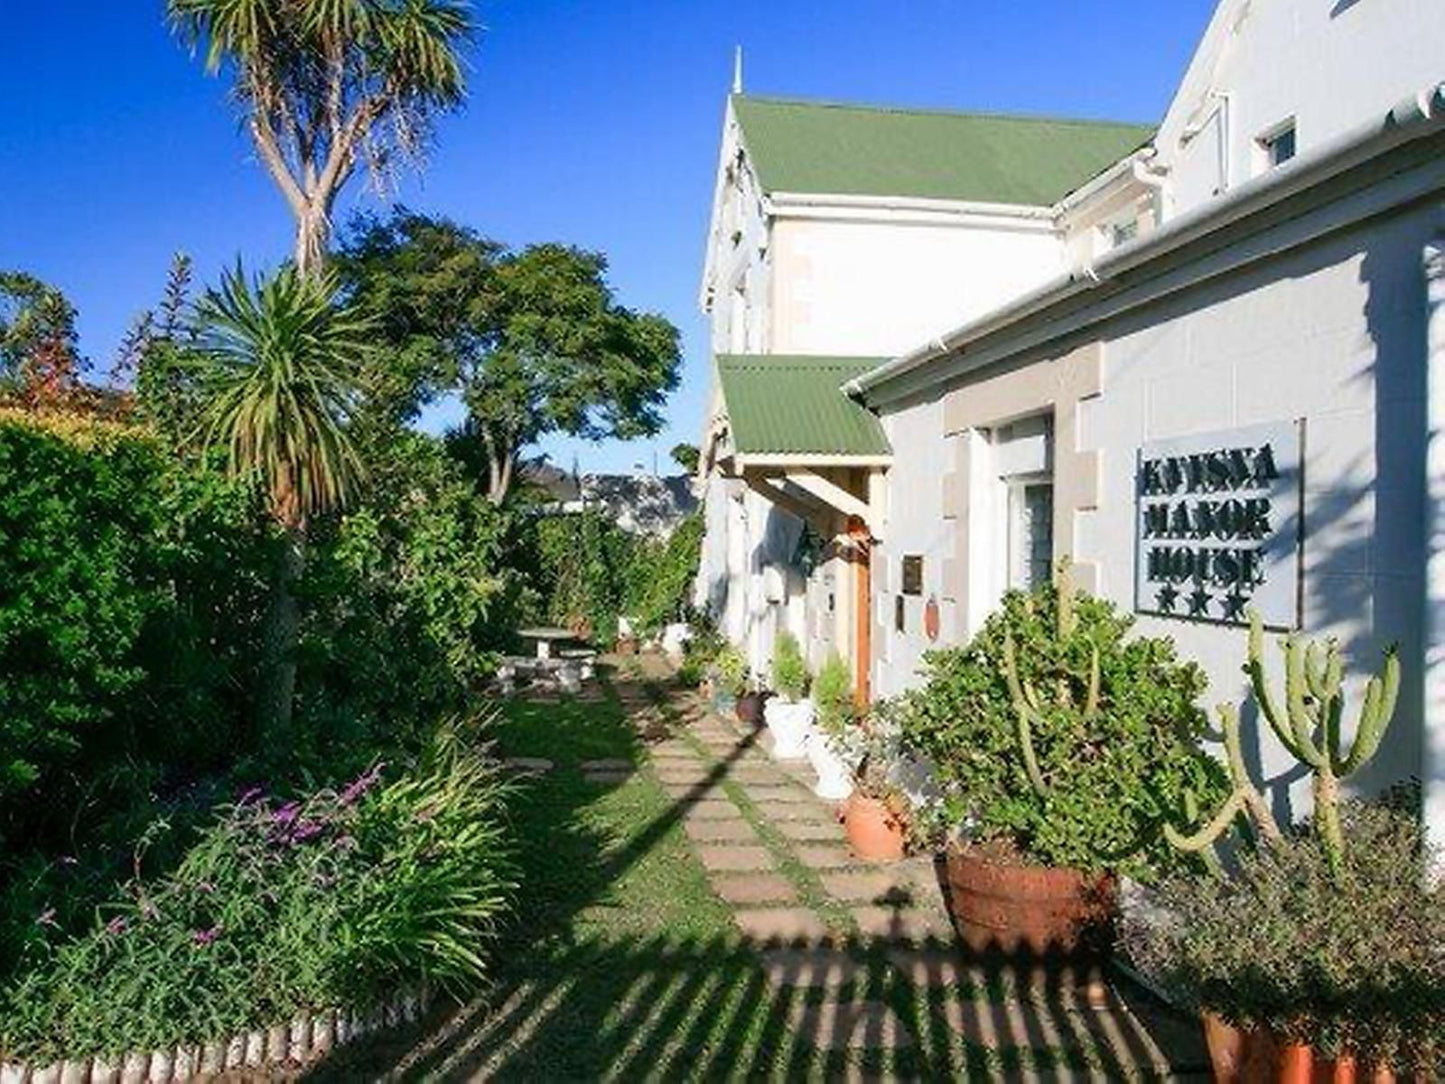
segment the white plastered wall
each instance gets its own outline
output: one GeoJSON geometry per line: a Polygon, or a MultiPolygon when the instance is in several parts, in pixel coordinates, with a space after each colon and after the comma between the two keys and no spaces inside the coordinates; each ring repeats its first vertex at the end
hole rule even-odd
{"type": "Polygon", "coordinates": [[[887,357],[910,348],[1037,285],[1063,270],[1063,245],[1048,222],[991,220],[986,224],[923,225],[897,221],[779,219],[773,224],[769,352],[887,357]]]}

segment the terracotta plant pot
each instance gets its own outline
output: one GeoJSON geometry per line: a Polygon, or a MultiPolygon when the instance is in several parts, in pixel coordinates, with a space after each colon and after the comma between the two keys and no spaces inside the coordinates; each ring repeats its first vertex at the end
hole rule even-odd
{"type": "Polygon", "coordinates": [[[861,860],[874,862],[897,861],[904,856],[904,826],[901,819],[882,801],[854,791],[845,806],[844,817],[845,832],[851,849],[861,860]]]}
{"type": "Polygon", "coordinates": [[[767,693],[747,692],[737,698],[735,711],[738,721],[748,726],[756,726],[761,725],[767,693]]]}
{"type": "Polygon", "coordinates": [[[1361,1067],[1352,1056],[1328,1058],[1318,1054],[1309,1046],[1296,1043],[1280,1043],[1267,1031],[1258,1029],[1244,1030],[1232,1026],[1213,1013],[1204,1012],[1202,1016],[1214,1079],[1219,1084],[1251,1084],[1267,1082],[1278,1084],[1351,1084],[1364,1081],[1370,1084],[1393,1084],[1396,1075],[1388,1067],[1361,1067]]]}
{"type": "Polygon", "coordinates": [[[1037,956],[1105,955],[1112,941],[1112,924],[1117,902],[1117,885],[1112,875],[1090,875],[1074,869],[1008,865],[988,860],[969,849],[953,849],[946,855],[950,911],[959,936],[975,952],[1022,952],[1037,956]]]}

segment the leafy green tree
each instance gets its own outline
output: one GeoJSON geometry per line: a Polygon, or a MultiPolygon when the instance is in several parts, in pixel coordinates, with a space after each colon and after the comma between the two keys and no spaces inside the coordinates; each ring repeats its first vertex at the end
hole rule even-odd
{"type": "Polygon", "coordinates": [[[271,276],[249,281],[239,266],[203,297],[197,307],[199,334],[193,351],[203,390],[204,443],[225,450],[232,474],[256,476],[265,491],[269,512],[284,536],[273,572],[263,651],[263,687],[259,698],[261,723],[271,749],[288,747],[295,685],[299,611],[295,587],[304,570],[308,518],[338,509],[351,497],[362,468],[344,424],[356,389],[356,368],[369,350],[370,324],[352,310],[336,305],[337,283],[332,274],[307,279],[289,266],[271,276]]]}
{"type": "Polygon", "coordinates": [[[377,312],[383,340],[403,361],[403,388],[395,392],[402,413],[428,393],[449,387],[458,392],[469,410],[463,436],[476,442],[484,456],[488,497],[500,504],[509,494],[520,452],[548,434],[557,432],[594,439],[630,439],[655,434],[663,426],[662,407],[679,379],[680,354],[678,330],[661,315],[637,312],[618,303],[607,281],[605,256],[559,244],[539,244],[511,252],[458,224],[398,210],[388,220],[364,219],[340,253],[340,263],[358,302],[377,312]]]}
{"type": "Polygon", "coordinates": [[[378,188],[382,187],[398,160],[420,161],[434,115],[459,107],[466,89],[461,51],[475,32],[470,4],[458,0],[166,0],[171,23],[183,41],[204,52],[207,71],[232,74],[244,121],[261,159],[296,217],[295,265],[304,276],[318,273],[326,254],[335,199],[361,163],[368,167],[378,188]]]}
{"type": "Polygon", "coordinates": [[[671,457],[688,475],[696,474],[700,458],[700,451],[697,446],[689,443],[682,442],[674,445],[670,453],[671,457]]]}
{"type": "Polygon", "coordinates": [[[53,403],[64,399],[77,388],[84,363],[79,351],[76,327],[77,311],[61,290],[27,273],[16,271],[0,272],[0,393],[19,395],[31,403],[53,403]]]}

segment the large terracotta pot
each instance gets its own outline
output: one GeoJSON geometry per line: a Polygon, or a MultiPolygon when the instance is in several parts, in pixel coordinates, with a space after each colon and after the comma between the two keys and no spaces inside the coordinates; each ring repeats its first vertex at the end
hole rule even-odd
{"type": "Polygon", "coordinates": [[[855,791],[848,800],[844,814],[845,832],[851,849],[862,860],[876,862],[901,860],[904,850],[904,827],[901,819],[882,801],[855,791]]]}
{"type": "Polygon", "coordinates": [[[1295,1043],[1280,1043],[1268,1031],[1259,1029],[1243,1030],[1230,1025],[1213,1013],[1204,1012],[1202,1016],[1214,1079],[1219,1084],[1345,1084],[1368,1082],[1372,1084],[1392,1084],[1396,1077],[1388,1067],[1363,1067],[1351,1056],[1328,1058],[1318,1054],[1309,1046],[1295,1043]]]}
{"type": "Polygon", "coordinates": [[[950,910],[959,936],[974,951],[1026,952],[1037,956],[1068,956],[1106,953],[1111,942],[1112,921],[1116,911],[1117,885],[1112,875],[1090,875],[1074,869],[1019,866],[993,862],[966,848],[950,850],[947,856],[950,910]]]}

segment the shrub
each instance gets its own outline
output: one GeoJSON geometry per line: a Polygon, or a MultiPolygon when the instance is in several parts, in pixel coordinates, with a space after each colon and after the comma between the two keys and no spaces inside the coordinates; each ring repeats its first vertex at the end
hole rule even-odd
{"type": "Polygon", "coordinates": [[[785,700],[797,702],[807,695],[810,676],[798,640],[791,632],[783,631],[778,634],[775,641],[772,670],[772,678],[775,689],[785,700]]]}
{"type": "Polygon", "coordinates": [[[688,618],[688,604],[700,559],[704,522],[700,513],[693,513],[684,519],[666,539],[641,539],[634,548],[625,605],[628,615],[634,619],[637,631],[648,636],[657,634],[669,623],[688,618]]]}
{"type": "Polygon", "coordinates": [[[418,766],[385,782],[380,763],[344,787],[285,802],[250,792],[222,809],[172,874],[153,882],[130,882],[124,897],[101,911],[91,932],[39,954],[0,999],[0,1056],[23,1059],[97,1055],[199,1042],[286,1020],[302,1010],[372,1005],[398,989],[426,981],[460,989],[474,986],[486,973],[485,949],[512,889],[510,850],[499,809],[506,791],[494,763],[475,746],[470,728],[447,726],[418,766]]]}
{"type": "Polygon", "coordinates": [[[1197,665],[1179,662],[1168,638],[1127,638],[1131,622],[1104,599],[1063,595],[1051,584],[1033,594],[1011,591],[969,644],[926,654],[923,686],[904,694],[896,708],[905,742],[935,766],[944,790],[943,808],[951,825],[972,840],[1005,845],[1029,862],[1094,871],[1112,869],[1147,879],[1181,862],[1194,862],[1173,850],[1161,836],[1163,818],[1184,807],[1186,793],[1209,809],[1226,793],[1221,766],[1199,748],[1205,719],[1194,703],[1206,683],[1197,665]],[[1018,683],[1036,703],[1029,703],[1025,742],[1008,661],[1012,653],[1018,683]]]}
{"type": "Polygon", "coordinates": [[[735,646],[727,645],[720,650],[715,659],[713,665],[721,691],[735,695],[744,692],[747,683],[748,669],[746,658],[735,646]]]}
{"type": "Polygon", "coordinates": [[[847,663],[835,652],[831,652],[820,668],[812,684],[812,699],[814,703],[816,724],[832,745],[841,747],[856,719],[853,697],[852,676],[847,663]]]}
{"type": "Polygon", "coordinates": [[[1283,1038],[1310,1044],[1332,1057],[1344,1050],[1432,1080],[1445,1071],[1445,956],[1439,949],[1445,934],[1445,894],[1424,888],[1430,861],[1412,813],[1349,802],[1340,807],[1348,847],[1341,877],[1335,878],[1325,846],[1310,832],[1296,828],[1281,844],[1244,854],[1232,877],[1171,878],[1157,891],[1157,907],[1126,918],[1124,940],[1135,960],[1185,1001],[1245,1028],[1263,1027],[1283,1038]]]}

